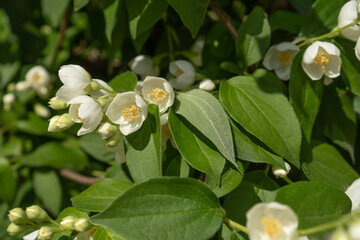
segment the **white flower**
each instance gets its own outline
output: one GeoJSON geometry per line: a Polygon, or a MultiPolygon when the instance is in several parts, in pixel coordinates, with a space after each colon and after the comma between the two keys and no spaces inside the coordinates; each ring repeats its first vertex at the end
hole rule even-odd
{"type": "Polygon", "coordinates": [[[281,43],[271,46],[265,55],[263,62],[263,65],[269,70],[274,70],[277,76],[282,80],[289,80],[290,76],[292,63],[294,58],[296,55],[300,50],[298,46],[293,44],[289,42],[281,42],[281,43]]]}
{"type": "Polygon", "coordinates": [[[115,159],[118,163],[122,164],[122,163],[126,162],[126,158],[124,144],[124,137],[123,135],[119,135],[120,137],[116,146],[114,147],[110,147],[106,146],[108,150],[115,153],[115,159]]]}
{"type": "Polygon", "coordinates": [[[143,81],[138,81],[135,88],[136,91],[141,92],[142,90],[143,85],[143,81]]]}
{"type": "Polygon", "coordinates": [[[285,205],[275,202],[268,203],[259,203],[254,205],[246,214],[247,221],[246,226],[248,228],[250,240],[268,240],[272,239],[283,240],[291,240],[295,237],[298,225],[298,219],[296,215],[293,210],[289,207],[285,205]]]}
{"type": "Polygon", "coordinates": [[[50,132],[59,132],[67,129],[71,127],[74,123],[69,117],[67,113],[61,115],[57,115],[51,118],[49,123],[48,130],[50,132]]]}
{"type": "Polygon", "coordinates": [[[57,91],[56,96],[58,100],[66,102],[70,101],[73,98],[82,95],[86,95],[88,92],[84,89],[90,84],[91,78],[87,71],[81,67],[77,65],[66,65],[61,67],[58,74],[60,79],[64,85],[57,91]]]}
{"type": "Polygon", "coordinates": [[[303,69],[309,77],[313,80],[317,80],[321,79],[324,74],[330,78],[335,78],[339,76],[342,62],[340,56],[340,50],[332,43],[316,41],[307,48],[304,53],[302,61],[302,65],[303,69]]]}
{"type": "MultiPolygon", "coordinates": [[[[358,1],[352,0],[344,4],[340,11],[339,15],[338,16],[338,27],[341,28],[352,23],[358,19],[358,1]]],[[[347,38],[353,41],[357,41],[357,40],[360,36],[360,26],[356,25],[347,28],[341,31],[342,35],[347,38]]]]}
{"type": "Polygon", "coordinates": [[[138,130],[142,125],[148,114],[147,105],[140,95],[132,91],[121,93],[122,94],[117,94],[113,100],[110,104],[106,112],[106,114],[111,121],[115,123],[120,125],[119,128],[124,135],[128,135],[138,130]]]}
{"type": "Polygon", "coordinates": [[[34,231],[28,234],[23,237],[23,240],[35,240],[37,238],[39,230],[35,230],[37,231],[34,231]]]}
{"type": "Polygon", "coordinates": [[[286,170],[283,169],[277,166],[273,165],[272,168],[272,172],[276,177],[285,178],[291,169],[291,167],[287,162],[283,162],[285,163],[285,166],[286,170]]]}
{"type": "Polygon", "coordinates": [[[190,58],[194,65],[197,66],[202,66],[202,53],[205,43],[205,41],[203,37],[199,37],[195,42],[192,47],[192,49],[191,49],[194,54],[195,55],[190,57],[190,58]]]}
{"type": "Polygon", "coordinates": [[[161,115],[163,113],[173,104],[175,96],[173,89],[167,80],[157,77],[148,76],[148,78],[147,76],[143,82],[142,93],[142,94],[144,98],[147,102],[159,105],[159,111],[161,115]]]}
{"type": "Polygon", "coordinates": [[[151,57],[143,55],[139,55],[132,60],[130,61],[129,66],[132,72],[133,72],[141,77],[141,79],[143,79],[147,76],[158,76],[160,72],[159,67],[154,65],[154,63],[151,57]]]}
{"type": "Polygon", "coordinates": [[[352,203],[352,208],[351,210],[353,211],[359,208],[360,204],[360,178],[356,180],[349,186],[349,187],[345,192],[350,199],[352,203]]]}
{"type": "Polygon", "coordinates": [[[25,77],[25,81],[36,90],[40,89],[41,87],[48,86],[50,83],[50,76],[48,72],[44,67],[40,66],[34,66],[26,73],[25,77]]]}
{"type": "Polygon", "coordinates": [[[356,220],[350,224],[348,229],[348,233],[351,239],[354,240],[360,240],[360,220],[356,220]]]}
{"type": "Polygon", "coordinates": [[[16,91],[21,92],[23,92],[27,90],[27,88],[28,90],[30,86],[29,82],[25,81],[20,81],[16,83],[15,87],[16,91]]]}
{"type": "Polygon", "coordinates": [[[204,79],[200,82],[199,87],[199,89],[203,89],[202,90],[210,92],[214,90],[216,86],[214,82],[212,80],[208,79],[204,79]]]}
{"type": "Polygon", "coordinates": [[[12,105],[15,101],[15,95],[12,93],[6,93],[3,97],[3,104],[6,105],[12,105]]]}
{"type": "Polygon", "coordinates": [[[355,50],[355,54],[359,61],[360,61],[360,37],[359,37],[356,43],[355,50]]]}
{"type": "Polygon", "coordinates": [[[176,79],[171,81],[170,82],[173,87],[180,90],[188,88],[193,84],[195,80],[196,72],[193,66],[190,62],[183,60],[178,60],[170,63],[169,68],[170,73],[176,77],[176,79]]]}
{"type": "Polygon", "coordinates": [[[77,134],[78,136],[83,135],[92,131],[97,128],[100,123],[102,119],[103,115],[102,109],[99,103],[98,103],[92,98],[88,96],[79,96],[70,100],[67,104],[71,104],[69,111],[69,116],[74,122],[79,123],[83,123],[82,127],[79,130],[77,134]]]}
{"type": "Polygon", "coordinates": [[[34,112],[39,116],[45,118],[49,118],[51,114],[49,108],[46,107],[39,103],[35,103],[34,106],[34,112]]]}

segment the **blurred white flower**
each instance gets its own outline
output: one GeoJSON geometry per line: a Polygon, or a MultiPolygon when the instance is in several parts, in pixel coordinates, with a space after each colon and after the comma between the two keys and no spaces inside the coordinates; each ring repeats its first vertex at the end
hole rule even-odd
{"type": "Polygon", "coordinates": [[[28,234],[23,237],[23,240],[35,240],[37,238],[39,230],[35,230],[37,231],[34,231],[28,234]]]}
{"type": "Polygon", "coordinates": [[[136,85],[135,90],[141,93],[143,85],[143,81],[138,81],[136,85]]]}
{"type": "MultiPolygon", "coordinates": [[[[346,2],[341,9],[338,16],[338,27],[341,28],[352,23],[358,19],[358,1],[352,0],[347,2],[346,2]]],[[[347,28],[341,31],[342,35],[348,39],[353,41],[357,41],[357,40],[360,36],[360,26],[356,25],[347,28]]]]}
{"type": "Polygon", "coordinates": [[[142,125],[148,114],[147,105],[140,95],[132,91],[121,93],[122,94],[117,94],[113,100],[110,104],[106,112],[106,114],[112,122],[120,125],[119,128],[124,135],[128,135],[138,130],[142,125]]]}
{"type": "Polygon", "coordinates": [[[49,133],[50,132],[59,132],[67,129],[71,127],[74,123],[69,117],[67,113],[65,113],[65,114],[53,116],[50,120],[48,128],[49,133]]]}
{"type": "Polygon", "coordinates": [[[60,79],[64,85],[57,91],[56,96],[58,100],[66,102],[70,101],[73,98],[82,95],[86,95],[89,91],[84,90],[90,83],[91,77],[87,71],[81,67],[77,65],[66,65],[61,67],[58,74],[60,79]]]}
{"type": "Polygon", "coordinates": [[[25,77],[25,81],[32,87],[36,90],[40,89],[42,87],[47,87],[50,83],[50,76],[47,70],[43,67],[39,65],[33,67],[26,73],[25,77]]]}
{"type": "Polygon", "coordinates": [[[3,104],[6,105],[12,105],[15,101],[15,95],[12,93],[5,93],[7,94],[3,95],[3,104]]]}
{"type": "Polygon", "coordinates": [[[352,208],[351,210],[353,211],[359,208],[360,204],[360,178],[356,180],[349,186],[349,187],[345,192],[350,199],[352,203],[352,208]]]}
{"type": "Polygon", "coordinates": [[[356,220],[350,224],[348,228],[348,233],[351,239],[354,240],[360,240],[360,220],[356,220]]]}
{"type": "Polygon", "coordinates": [[[205,43],[205,39],[202,37],[198,37],[200,38],[197,38],[192,47],[192,49],[191,49],[194,54],[190,59],[194,65],[199,67],[202,66],[202,53],[205,43]]]}
{"type": "Polygon", "coordinates": [[[360,37],[359,37],[356,43],[355,50],[355,54],[359,61],[360,61],[360,37]]]}
{"type": "Polygon", "coordinates": [[[159,67],[154,65],[154,63],[151,57],[144,55],[139,55],[130,61],[129,66],[131,70],[131,71],[140,76],[141,79],[143,79],[147,76],[159,76],[160,72],[159,67]]]}
{"type": "Polygon", "coordinates": [[[195,68],[193,66],[190,62],[183,60],[178,60],[170,63],[169,68],[170,73],[175,76],[175,79],[170,81],[170,83],[175,89],[179,89],[180,90],[188,88],[194,83],[196,74],[195,68]]]}
{"type": "Polygon", "coordinates": [[[51,114],[49,108],[48,108],[43,105],[39,103],[35,103],[34,106],[34,112],[39,116],[45,118],[49,118],[51,114]]]}
{"type": "Polygon", "coordinates": [[[212,80],[208,79],[204,79],[200,82],[199,87],[199,89],[203,89],[202,90],[210,92],[214,90],[216,86],[214,82],[212,80]]]}
{"type": "Polygon", "coordinates": [[[293,44],[289,42],[281,42],[281,43],[271,46],[265,55],[263,62],[263,65],[269,70],[274,70],[277,76],[282,80],[289,80],[291,72],[291,68],[293,60],[296,55],[300,50],[298,46],[293,44]]]}
{"type": "Polygon", "coordinates": [[[108,150],[115,153],[115,159],[118,163],[122,164],[122,163],[126,162],[125,148],[124,145],[124,136],[119,134],[120,138],[118,138],[118,143],[113,147],[106,146],[108,150]]]}
{"type": "Polygon", "coordinates": [[[353,240],[355,239],[350,239],[350,237],[343,227],[338,227],[331,235],[328,239],[331,240],[353,240]]]}
{"type": "Polygon", "coordinates": [[[335,78],[339,76],[342,62],[340,56],[340,50],[332,43],[316,41],[307,48],[304,53],[302,61],[302,65],[303,69],[308,76],[313,80],[317,80],[321,79],[324,75],[330,78],[335,78]]]}
{"type": "Polygon", "coordinates": [[[98,103],[92,98],[88,96],[79,96],[70,100],[67,104],[71,104],[69,111],[69,116],[74,122],[83,124],[79,130],[77,134],[79,136],[83,135],[92,131],[96,129],[100,123],[103,117],[103,113],[100,104],[98,103]]]}
{"type": "Polygon", "coordinates": [[[285,163],[285,166],[286,170],[283,169],[277,166],[273,165],[272,168],[272,172],[278,179],[278,177],[283,178],[287,177],[287,175],[291,169],[291,167],[287,162],[283,162],[285,163]]]}
{"type": "Polygon", "coordinates": [[[173,105],[174,100],[175,96],[173,89],[167,80],[163,79],[164,78],[156,77],[148,76],[148,78],[147,76],[143,82],[142,93],[142,94],[145,100],[150,103],[156,104],[159,106],[159,110],[160,114],[164,113],[169,107],[173,105]]]}
{"type": "Polygon", "coordinates": [[[281,204],[276,202],[271,202],[269,203],[259,203],[254,205],[246,214],[247,221],[246,226],[248,228],[250,240],[267,240],[271,239],[284,240],[292,240],[296,236],[296,232],[298,227],[298,220],[297,216],[291,208],[286,205],[281,204]]]}
{"type": "Polygon", "coordinates": [[[31,87],[29,83],[30,82],[24,81],[20,81],[16,83],[15,88],[17,92],[23,92],[27,90],[31,87]]]}

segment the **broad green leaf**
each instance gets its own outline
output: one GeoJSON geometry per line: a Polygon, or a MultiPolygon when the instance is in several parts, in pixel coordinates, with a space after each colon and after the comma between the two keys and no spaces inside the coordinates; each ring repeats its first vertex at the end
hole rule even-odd
{"type": "Polygon", "coordinates": [[[42,13],[45,19],[49,22],[51,26],[55,28],[59,26],[65,12],[69,4],[70,0],[63,0],[59,1],[57,0],[41,0],[41,7],[42,13]]]}
{"type": "Polygon", "coordinates": [[[59,169],[66,168],[82,169],[87,161],[87,156],[80,149],[77,145],[75,140],[69,139],[63,143],[53,142],[49,142],[42,145],[37,148],[29,154],[25,156],[25,159],[20,163],[26,166],[39,167],[47,166],[59,169]]]}
{"type": "Polygon", "coordinates": [[[109,178],[117,180],[121,180],[121,181],[129,183],[133,183],[130,174],[126,165],[127,164],[118,164],[118,162],[112,162],[112,166],[109,167],[106,171],[104,176],[105,178],[109,178]]]}
{"type": "Polygon", "coordinates": [[[184,159],[180,156],[182,155],[178,155],[178,156],[174,158],[169,162],[164,171],[164,176],[170,176],[183,177],[187,177],[189,176],[190,168],[189,166],[184,159]]]}
{"type": "Polygon", "coordinates": [[[290,0],[290,2],[295,9],[299,12],[304,15],[307,15],[311,9],[312,5],[314,1],[315,0],[290,0]]]}
{"type": "Polygon", "coordinates": [[[271,15],[270,20],[270,24],[272,28],[284,30],[293,33],[298,33],[304,20],[304,17],[298,14],[292,12],[280,10],[271,15]]]}
{"type": "Polygon", "coordinates": [[[235,158],[233,142],[230,125],[226,114],[223,108],[217,99],[211,94],[202,90],[195,89],[188,92],[178,94],[175,103],[175,113],[180,115],[183,117],[201,132],[206,138],[210,139],[222,155],[231,162],[232,162],[235,167],[238,167],[235,161],[235,158]]]}
{"type": "Polygon", "coordinates": [[[137,52],[140,53],[142,49],[142,48],[146,41],[149,37],[153,29],[153,27],[150,28],[144,32],[139,35],[136,39],[133,39],[133,44],[137,52]]]}
{"type": "Polygon", "coordinates": [[[110,0],[105,2],[103,3],[105,3],[103,7],[104,8],[103,13],[104,11],[105,25],[105,32],[107,39],[109,43],[112,43],[112,36],[118,22],[120,18],[120,7],[124,1],[120,0],[110,0]]]}
{"type": "Polygon", "coordinates": [[[254,64],[262,59],[270,43],[270,39],[271,31],[266,12],[260,7],[255,7],[251,13],[241,25],[238,32],[236,40],[236,52],[239,59],[240,64],[244,67],[250,66],[254,64]]]}
{"type": "Polygon", "coordinates": [[[304,229],[316,226],[339,218],[344,214],[350,212],[351,206],[351,202],[344,192],[319,182],[297,182],[281,188],[277,192],[275,201],[288,205],[294,210],[298,217],[299,221],[299,229],[304,229]]]}
{"type": "Polygon", "coordinates": [[[172,135],[177,146],[181,154],[184,158],[192,167],[209,175],[213,177],[219,186],[221,174],[223,170],[226,161],[224,157],[218,152],[214,148],[210,142],[190,124],[183,118],[182,119],[176,114],[171,109],[169,113],[168,120],[172,135]]]}
{"type": "Polygon", "coordinates": [[[285,84],[284,85],[284,81],[280,80],[274,73],[261,68],[259,68],[255,70],[252,75],[254,77],[260,81],[268,83],[267,84],[267,88],[271,89],[271,91],[277,91],[282,92],[286,97],[288,93],[288,90],[285,84]]]}
{"type": "Polygon", "coordinates": [[[133,184],[121,181],[122,180],[109,179],[105,178],[100,180],[82,192],[71,199],[73,206],[81,210],[86,211],[98,212],[102,211],[119,195],[125,191],[133,185],[133,184]]]}
{"type": "Polygon", "coordinates": [[[144,181],[150,178],[162,176],[161,155],[161,148],[160,129],[161,127],[159,115],[158,105],[152,104],[148,104],[148,114],[147,118],[144,122],[142,127],[137,131],[127,136],[126,137],[127,143],[126,162],[132,177],[136,183],[139,182],[144,181]]]}
{"type": "Polygon", "coordinates": [[[125,239],[121,237],[116,234],[105,228],[101,228],[96,231],[93,237],[93,240],[125,240],[125,239]]]}
{"type": "Polygon", "coordinates": [[[0,42],[2,43],[8,41],[12,34],[12,32],[9,18],[5,10],[1,8],[0,9],[0,30],[1,28],[0,35],[0,42]]]}
{"type": "Polygon", "coordinates": [[[248,239],[240,234],[246,235],[246,234],[241,232],[237,232],[233,229],[230,230],[228,226],[225,224],[223,224],[222,227],[221,231],[219,232],[219,236],[218,240],[245,240],[248,239]],[[221,237],[220,235],[221,233],[221,237]]]}
{"type": "Polygon", "coordinates": [[[74,10],[77,11],[78,11],[89,3],[90,0],[74,0],[74,10]]]}
{"type": "Polygon", "coordinates": [[[354,181],[360,177],[358,173],[354,170],[334,147],[326,143],[322,143],[312,148],[312,158],[305,162],[302,167],[303,171],[307,178],[311,181],[317,181],[325,183],[339,189],[344,192],[351,184],[354,181]]]}
{"type": "Polygon", "coordinates": [[[289,82],[289,94],[290,102],[298,118],[303,132],[306,140],[309,142],[311,137],[314,122],[315,122],[320,106],[324,88],[323,81],[315,81],[311,80],[303,70],[301,63],[304,50],[302,52],[298,53],[293,62],[291,72],[291,76],[289,82]]]}
{"type": "Polygon", "coordinates": [[[104,140],[102,140],[101,136],[96,132],[92,132],[90,133],[80,137],[78,140],[78,142],[81,148],[87,153],[91,156],[100,161],[107,162],[114,160],[114,153],[108,151],[105,145],[104,140]]]}
{"type": "Polygon", "coordinates": [[[337,20],[339,12],[341,8],[348,0],[327,1],[329,0],[316,0],[314,3],[310,12],[307,16],[303,24],[301,29],[300,36],[309,38],[318,36],[327,33],[337,26],[337,20]]]}
{"type": "Polygon", "coordinates": [[[209,0],[198,0],[194,1],[192,0],[183,0],[179,1],[177,0],[167,0],[168,2],[175,10],[179,15],[181,19],[184,24],[191,32],[193,38],[195,38],[197,34],[198,33],[203,21],[206,13],[209,0]]]}
{"type": "Polygon", "coordinates": [[[0,158],[0,184],[1,188],[0,195],[0,200],[6,202],[11,202],[14,198],[16,192],[16,188],[17,182],[14,172],[10,164],[6,159],[0,158]]]}
{"type": "Polygon", "coordinates": [[[62,189],[60,181],[57,175],[54,171],[49,171],[45,172],[39,171],[35,171],[33,176],[34,188],[36,195],[40,198],[42,202],[44,207],[49,210],[49,212],[56,216],[58,215],[61,209],[62,203],[62,189]]]}
{"type": "Polygon", "coordinates": [[[139,0],[135,1],[131,0],[125,0],[129,16],[129,23],[131,38],[135,39],[141,34],[152,27],[161,17],[168,7],[168,3],[164,0],[139,0]]]}
{"type": "Polygon", "coordinates": [[[294,112],[287,99],[279,89],[269,84],[269,82],[246,76],[241,76],[232,78],[221,85],[220,92],[220,100],[225,108],[232,118],[244,128],[248,132],[252,134],[268,146],[272,151],[286,159],[298,167],[300,167],[299,157],[301,141],[301,132],[299,123],[294,112]]]}
{"type": "Polygon", "coordinates": [[[137,76],[133,73],[129,71],[127,71],[117,76],[110,81],[109,84],[114,90],[115,92],[120,93],[130,91],[134,91],[138,80],[137,76]]]}
{"type": "Polygon", "coordinates": [[[167,239],[171,240],[184,239],[209,239],[216,233],[221,226],[224,216],[219,201],[214,193],[204,184],[197,180],[190,178],[160,178],[158,179],[152,179],[134,186],[121,195],[105,210],[92,218],[93,222],[105,227],[127,239],[167,239]]]}

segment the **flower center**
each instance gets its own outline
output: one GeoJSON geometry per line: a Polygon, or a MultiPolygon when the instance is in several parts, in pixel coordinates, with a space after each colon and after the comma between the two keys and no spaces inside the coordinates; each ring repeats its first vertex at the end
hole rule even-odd
{"type": "Polygon", "coordinates": [[[176,78],[180,77],[184,72],[184,71],[179,68],[176,70],[176,78]]]}
{"type": "Polygon", "coordinates": [[[40,75],[37,73],[35,73],[33,77],[33,82],[36,83],[40,80],[40,75]]]}
{"type": "Polygon", "coordinates": [[[292,64],[292,55],[288,52],[290,51],[282,51],[284,52],[280,52],[277,56],[277,59],[279,62],[281,66],[288,66],[292,64]]]}
{"type": "Polygon", "coordinates": [[[313,67],[319,66],[320,67],[321,67],[323,72],[327,71],[326,70],[326,66],[330,61],[332,59],[328,53],[326,52],[322,52],[315,57],[314,62],[316,66],[313,67]]]}
{"type": "Polygon", "coordinates": [[[80,123],[85,123],[83,119],[79,116],[79,110],[77,110],[77,119],[81,120],[80,121],[80,123]]]}
{"type": "Polygon", "coordinates": [[[140,114],[140,108],[134,105],[127,105],[126,107],[122,109],[122,115],[124,116],[124,120],[128,122],[130,122],[139,118],[140,114]]]}
{"type": "Polygon", "coordinates": [[[272,216],[268,217],[264,217],[261,222],[262,223],[264,228],[266,232],[269,236],[270,238],[274,239],[278,238],[280,232],[284,231],[283,230],[281,226],[281,222],[272,216]]]}
{"type": "Polygon", "coordinates": [[[160,103],[161,102],[167,97],[168,93],[164,90],[159,88],[155,88],[155,90],[154,88],[150,94],[148,94],[148,95],[151,101],[156,103],[160,103]]]}

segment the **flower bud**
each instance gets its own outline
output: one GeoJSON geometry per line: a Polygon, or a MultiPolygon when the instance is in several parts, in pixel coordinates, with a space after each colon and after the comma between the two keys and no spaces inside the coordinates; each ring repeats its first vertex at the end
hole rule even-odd
{"type": "Polygon", "coordinates": [[[214,82],[212,80],[208,79],[205,79],[201,81],[199,85],[199,89],[200,89],[210,92],[214,90],[216,86],[214,82]]]}
{"type": "Polygon", "coordinates": [[[49,132],[59,132],[67,129],[71,127],[74,123],[69,117],[67,113],[61,115],[57,115],[51,118],[50,121],[48,129],[49,132]]]}
{"type": "Polygon", "coordinates": [[[59,100],[55,97],[54,97],[48,102],[50,106],[50,107],[54,109],[55,110],[61,110],[66,108],[67,106],[68,105],[64,102],[59,100]]]}
{"type": "Polygon", "coordinates": [[[52,228],[45,226],[44,226],[40,228],[37,238],[39,239],[37,240],[51,240],[55,232],[56,231],[52,228]]]}
{"type": "Polygon", "coordinates": [[[330,238],[330,240],[350,240],[350,238],[348,234],[347,234],[343,228],[340,228],[336,229],[333,233],[330,238]]]}
{"type": "Polygon", "coordinates": [[[49,96],[49,88],[47,86],[43,86],[41,87],[36,89],[39,96],[44,99],[46,98],[46,100],[49,96]]]}
{"type": "Polygon", "coordinates": [[[106,145],[111,148],[117,146],[117,145],[122,138],[123,136],[121,134],[117,134],[113,136],[106,141],[106,145]]]}
{"type": "Polygon", "coordinates": [[[358,220],[354,222],[349,225],[348,229],[348,233],[349,235],[352,240],[360,240],[360,220],[358,220]]]}
{"type": "Polygon", "coordinates": [[[15,95],[12,93],[8,93],[3,96],[3,101],[4,105],[10,105],[14,103],[15,101],[15,95]]]}
{"type": "Polygon", "coordinates": [[[34,205],[27,208],[26,209],[26,214],[30,220],[37,222],[43,222],[48,221],[49,218],[47,213],[41,207],[37,205],[34,205]]]}
{"type": "Polygon", "coordinates": [[[76,218],[72,216],[68,216],[64,218],[63,218],[61,222],[60,221],[60,225],[64,227],[65,228],[73,228],[76,220],[76,218]]]}
{"type": "Polygon", "coordinates": [[[15,236],[20,234],[26,230],[26,227],[19,225],[14,224],[16,223],[10,223],[7,229],[8,234],[11,236],[15,236]]]}
{"type": "Polygon", "coordinates": [[[15,86],[15,90],[18,92],[23,92],[30,88],[30,86],[28,82],[24,81],[21,81],[17,82],[15,86]]]}
{"type": "Polygon", "coordinates": [[[39,116],[45,118],[49,118],[51,113],[50,114],[50,110],[46,107],[39,103],[35,103],[34,108],[34,112],[39,116]]]}
{"type": "Polygon", "coordinates": [[[84,218],[80,218],[75,221],[75,230],[79,232],[84,232],[90,230],[93,226],[88,219],[84,218]]]}
{"type": "Polygon", "coordinates": [[[285,178],[291,169],[291,166],[286,162],[285,161],[285,166],[286,170],[283,169],[277,166],[272,165],[272,172],[276,177],[285,178]]]}
{"type": "Polygon", "coordinates": [[[18,225],[27,223],[28,222],[28,218],[25,213],[23,209],[19,208],[15,208],[10,210],[8,215],[9,219],[12,223],[18,224],[18,225]]]}
{"type": "Polygon", "coordinates": [[[98,127],[98,132],[102,137],[103,139],[107,139],[111,137],[115,134],[119,132],[119,129],[115,126],[107,122],[101,124],[99,128],[98,127]]]}

